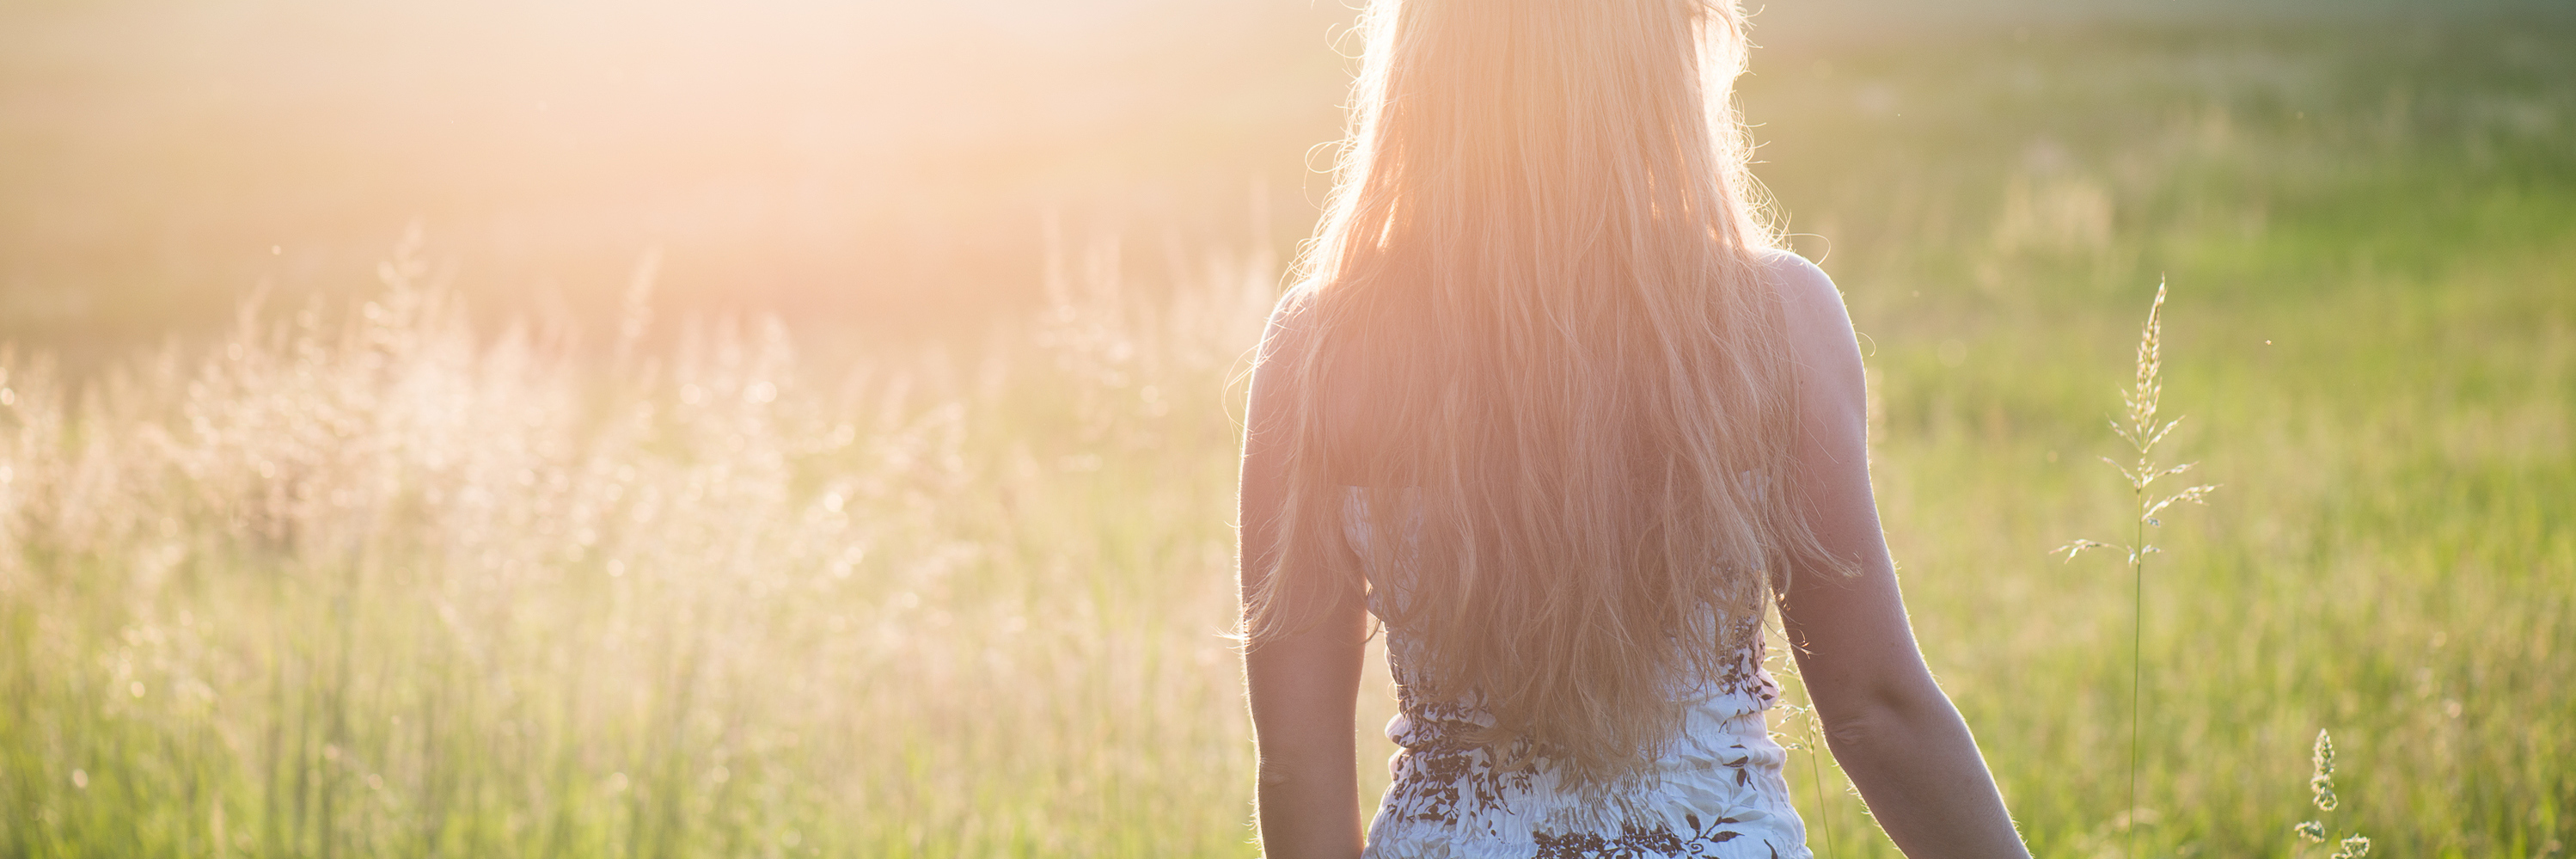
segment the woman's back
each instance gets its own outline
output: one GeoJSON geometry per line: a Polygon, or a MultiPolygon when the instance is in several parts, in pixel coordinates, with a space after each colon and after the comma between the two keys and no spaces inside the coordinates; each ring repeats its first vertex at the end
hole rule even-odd
{"type": "Polygon", "coordinates": [[[1495,722],[1473,695],[1436,700],[1413,682],[1420,633],[1401,624],[1398,602],[1429,598],[1412,587],[1402,536],[1383,546],[1375,524],[1416,522],[1416,491],[1351,486],[1345,498],[1344,534],[1355,556],[1393,561],[1369,566],[1369,609],[1385,623],[1387,650],[1399,708],[1384,730],[1399,750],[1389,762],[1391,782],[1371,826],[1367,856],[1383,859],[1439,859],[1443,857],[1806,857],[1803,828],[1788,797],[1782,773],[1785,752],[1768,735],[1765,717],[1779,690],[1763,663],[1759,618],[1723,620],[1711,615],[1689,633],[1699,641],[1729,642],[1730,650],[1712,675],[1675,679],[1671,696],[1685,703],[1679,729],[1632,779],[1614,784],[1579,784],[1541,754],[1497,754],[1475,738],[1495,722]],[[1513,766],[1502,759],[1527,756],[1529,766],[1513,766]]]}

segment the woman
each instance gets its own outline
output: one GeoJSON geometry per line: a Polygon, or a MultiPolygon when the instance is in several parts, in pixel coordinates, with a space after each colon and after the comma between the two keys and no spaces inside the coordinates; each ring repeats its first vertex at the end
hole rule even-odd
{"type": "Polygon", "coordinates": [[[1876,519],[1865,465],[1862,364],[1839,295],[1818,269],[1783,251],[1755,215],[1741,124],[1726,104],[1745,51],[1734,0],[1374,0],[1366,14],[1367,47],[1336,187],[1300,283],[1274,313],[1254,375],[1241,487],[1245,670],[1260,752],[1259,821],[1269,857],[1807,856],[1764,719],[1777,688],[1761,665],[1763,606],[1775,599],[1834,752],[1888,833],[1909,856],[2026,856],[1966,728],[1917,655],[1876,519]],[[1383,623],[1400,696],[1392,783],[1364,840],[1358,819],[1351,720],[1371,615],[1383,623]]]}

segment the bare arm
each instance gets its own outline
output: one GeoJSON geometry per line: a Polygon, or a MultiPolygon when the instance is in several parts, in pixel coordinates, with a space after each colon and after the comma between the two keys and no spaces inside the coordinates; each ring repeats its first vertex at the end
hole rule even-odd
{"type": "MultiPolygon", "coordinates": [[[[1269,859],[1356,858],[1362,849],[1357,792],[1353,719],[1365,640],[1365,607],[1355,594],[1324,608],[1311,626],[1300,633],[1247,644],[1244,669],[1259,761],[1256,797],[1262,848],[1269,859]]],[[[1269,359],[1284,337],[1294,336],[1290,306],[1283,304],[1266,332],[1252,381],[1239,495],[1239,582],[1247,599],[1274,564],[1279,550],[1278,516],[1285,501],[1285,438],[1294,377],[1269,359]]]]}
{"type": "Polygon", "coordinates": [[[1857,565],[1857,574],[1843,579],[1821,572],[1794,576],[1782,601],[1782,615],[1806,687],[1825,726],[1828,744],[1890,838],[1910,858],[2027,856],[1967,726],[1930,675],[1913,639],[1875,509],[1866,462],[1865,379],[1855,337],[1839,295],[1823,273],[1804,261],[1784,254],[1773,267],[1784,296],[1793,355],[1802,367],[1801,501],[1827,550],[1857,565]]]}

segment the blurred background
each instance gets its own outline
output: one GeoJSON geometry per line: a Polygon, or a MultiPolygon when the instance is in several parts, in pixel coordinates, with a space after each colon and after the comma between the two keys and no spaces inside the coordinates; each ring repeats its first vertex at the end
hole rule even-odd
{"type": "MultiPolygon", "coordinates": [[[[484,312],[605,312],[646,253],[660,252],[660,300],[684,307],[773,307],[806,326],[872,339],[979,331],[986,314],[1032,300],[1044,221],[1131,239],[1130,266],[1153,267],[1179,249],[1221,242],[1290,251],[1312,224],[1348,69],[1350,11],[1339,0],[868,2],[420,2],[21,0],[0,9],[0,337],[86,356],[224,324],[238,298],[263,287],[282,299],[368,287],[374,265],[412,222],[484,312]]],[[[1761,5],[1746,109],[1767,142],[1763,174],[1800,230],[1882,217],[1981,220],[2025,172],[2041,205],[2088,205],[2049,180],[2101,183],[2106,231],[2162,230],[2189,199],[2164,182],[2181,156],[2144,152],[2180,133],[2215,155],[2263,141],[2355,134],[2496,137],[2489,148],[2564,148],[2562,32],[2517,23],[2564,4],[2499,0],[2114,0],[1923,3],[1787,0],[1761,5]],[[1889,172],[1959,209],[1930,215],[1872,211],[1925,203],[1877,197],[1889,172]],[[1837,195],[1843,187],[1874,189],[1865,206],[1837,195]]],[[[1833,235],[1850,254],[1911,236],[1833,235]]]]}
{"type": "Polygon", "coordinates": [[[237,299],[264,285],[282,298],[365,287],[395,238],[416,221],[479,307],[495,312],[611,310],[639,259],[658,249],[663,300],[680,307],[774,308],[807,325],[883,337],[980,331],[993,313],[1034,297],[1042,222],[1060,217],[1078,232],[1134,233],[1146,247],[1292,243],[1312,220],[1306,150],[1335,136],[1342,66],[1329,37],[1352,16],[1335,3],[1103,1],[1077,3],[591,2],[346,3],[256,0],[238,3],[10,3],[0,17],[0,336],[72,350],[111,349],[224,323],[237,299]]]}
{"type": "MultiPolygon", "coordinates": [[[[1250,752],[1230,653],[1232,480],[1243,359],[1317,212],[1355,48],[1343,0],[765,0],[0,0],[0,856],[1249,855],[1250,752]]],[[[2027,837],[2046,856],[2325,856],[2290,830],[2305,819],[2398,856],[2564,857],[2576,838],[2576,526],[2576,8],[2563,0],[1770,0],[1740,99],[1789,240],[1845,288],[1872,372],[1873,477],[1926,656],[1976,730],[2027,837]],[[2134,456],[2107,433],[2157,283],[2173,286],[2163,328],[2167,413],[2190,417],[2157,454],[2222,489],[2148,532],[2103,456],[2134,456]],[[2160,543],[2142,579],[2114,559],[2049,557],[2070,538],[2160,543]],[[2328,728],[2342,750],[2338,811],[2311,804],[2311,741],[2328,728]],[[2143,712],[2140,776],[2126,769],[2131,711],[2143,712]]],[[[1894,856],[1808,729],[1795,682],[1775,721],[1819,856],[1894,856]]],[[[1368,759],[1391,703],[1372,691],[1359,725],[1368,759]]]]}

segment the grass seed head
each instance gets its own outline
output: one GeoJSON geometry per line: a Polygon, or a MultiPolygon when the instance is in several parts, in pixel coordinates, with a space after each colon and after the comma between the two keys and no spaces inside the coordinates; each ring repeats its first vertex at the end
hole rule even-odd
{"type": "Polygon", "coordinates": [[[2132,443],[2143,456],[2172,427],[2170,423],[2159,427],[2156,422],[2161,390],[2160,373],[2160,325],[2161,309],[2167,294],[2166,285],[2162,280],[2151,304],[2149,316],[2143,328],[2137,351],[2134,387],[2123,395],[2129,412],[2127,425],[2119,428],[2121,436],[2132,443]]]}
{"type": "Polygon", "coordinates": [[[2312,758],[2313,772],[2310,784],[2315,806],[2322,811],[2334,811],[2339,804],[2334,789],[2332,778],[2334,770],[2334,748],[2329,734],[2321,729],[2313,746],[2312,758]]]}
{"type": "Polygon", "coordinates": [[[2078,539],[2056,549],[2052,550],[2052,554],[2064,553],[2069,563],[2079,554],[2086,550],[2112,548],[2126,548],[2126,547],[2085,539],[2078,539]]]}

